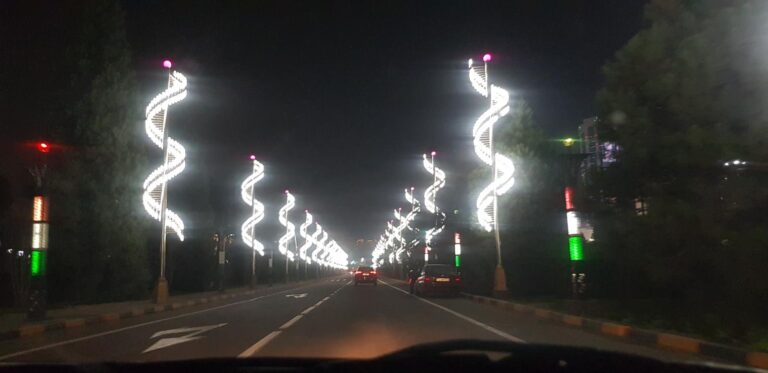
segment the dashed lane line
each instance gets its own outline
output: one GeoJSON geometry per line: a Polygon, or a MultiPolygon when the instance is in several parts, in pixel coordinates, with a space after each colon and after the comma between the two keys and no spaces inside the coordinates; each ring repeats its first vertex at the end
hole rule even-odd
{"type": "Polygon", "coordinates": [[[253,345],[244,351],[238,354],[238,358],[246,358],[254,356],[255,354],[269,343],[280,334],[280,333],[294,324],[310,312],[315,309],[324,302],[328,300],[345,286],[350,284],[346,283],[321,300],[303,311],[285,323],[277,330],[272,332],[261,339],[253,345]]]}
{"type": "Polygon", "coordinates": [[[256,352],[262,348],[281,333],[279,329],[278,331],[273,331],[253,345],[238,355],[238,358],[245,358],[253,356],[256,352]]]}
{"type": "MultiPolygon", "coordinates": [[[[451,314],[468,322],[513,342],[526,343],[524,340],[509,334],[486,324],[460,313],[443,306],[420,297],[413,296],[417,299],[451,314]]],[[[378,280],[389,287],[412,297],[413,295],[384,281],[378,280]]]]}

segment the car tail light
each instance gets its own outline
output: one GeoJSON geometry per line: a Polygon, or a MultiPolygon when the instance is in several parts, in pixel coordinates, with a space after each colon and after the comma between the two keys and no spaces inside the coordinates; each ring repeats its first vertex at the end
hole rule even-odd
{"type": "Polygon", "coordinates": [[[454,282],[460,283],[461,282],[461,278],[460,276],[456,276],[454,279],[454,282]]]}
{"type": "Polygon", "coordinates": [[[432,278],[428,276],[427,276],[424,278],[424,282],[431,282],[432,280],[432,278]]]}
{"type": "Polygon", "coordinates": [[[370,273],[371,275],[375,275],[378,273],[375,271],[371,271],[370,273]]]}
{"type": "Polygon", "coordinates": [[[360,274],[363,272],[361,271],[356,271],[355,274],[360,274]]]}

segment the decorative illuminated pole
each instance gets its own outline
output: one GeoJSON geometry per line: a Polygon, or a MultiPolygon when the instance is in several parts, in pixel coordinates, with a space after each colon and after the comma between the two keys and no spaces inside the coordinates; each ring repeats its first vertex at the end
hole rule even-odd
{"type": "Polygon", "coordinates": [[[321,228],[318,223],[318,230],[322,230],[322,236],[316,243],[316,248],[311,255],[312,261],[316,263],[316,277],[320,278],[320,261],[319,254],[325,249],[326,245],[326,241],[329,237],[328,233],[321,228]]]}
{"type": "MultiPolygon", "coordinates": [[[[414,196],[414,186],[409,189],[405,189],[405,198],[411,205],[411,210],[406,218],[408,224],[407,228],[411,231],[415,233],[415,237],[408,245],[408,249],[411,254],[411,258],[415,257],[410,250],[418,246],[419,240],[419,229],[410,225],[415,219],[416,215],[421,211],[419,202],[414,196]]],[[[411,262],[410,265],[414,265],[411,262]]]]}
{"type": "Polygon", "coordinates": [[[286,227],[286,233],[278,240],[278,246],[280,253],[285,255],[285,281],[288,282],[288,276],[289,260],[292,254],[288,249],[289,242],[295,239],[295,225],[289,221],[288,212],[295,207],[295,197],[287,190],[285,191],[286,197],[286,204],[279,210],[279,214],[278,216],[280,224],[286,227]]]}
{"type": "Polygon", "coordinates": [[[262,256],[264,255],[264,245],[255,239],[255,226],[265,217],[264,205],[255,199],[255,184],[264,178],[264,167],[261,163],[257,161],[255,155],[251,155],[250,159],[253,163],[253,172],[243,182],[241,186],[241,199],[248,205],[252,207],[252,215],[242,224],[241,231],[241,236],[244,243],[252,248],[251,288],[255,287],[257,282],[256,269],[256,253],[262,256]]]}
{"type": "Polygon", "coordinates": [[[434,215],[434,226],[425,232],[425,242],[424,261],[428,264],[429,258],[429,253],[431,250],[432,239],[444,229],[445,214],[441,211],[436,204],[436,198],[437,192],[445,186],[446,180],[445,172],[435,165],[435,159],[436,151],[431,151],[431,160],[425,153],[423,156],[423,166],[429,173],[433,175],[433,182],[426,190],[424,196],[425,208],[434,215]]]}
{"type": "Polygon", "coordinates": [[[176,233],[180,240],[184,240],[183,232],[184,226],[183,222],[177,214],[167,209],[167,181],[182,172],[185,167],[185,149],[180,143],[168,136],[167,113],[170,106],[184,99],[187,95],[187,80],[181,73],[171,70],[172,64],[170,60],[164,60],[163,67],[169,70],[168,87],[151,101],[146,109],[145,129],[150,140],[163,150],[163,164],[149,175],[144,183],[143,205],[150,216],[161,222],[160,271],[154,294],[155,303],[164,303],[168,296],[168,287],[165,275],[165,267],[167,227],[176,233]]]}
{"type": "MultiPolygon", "coordinates": [[[[306,280],[307,266],[309,263],[309,259],[306,254],[307,250],[311,247],[313,242],[312,237],[308,234],[307,229],[313,222],[313,218],[309,211],[305,209],[305,216],[306,214],[305,222],[300,225],[299,230],[299,235],[305,240],[303,245],[298,249],[299,257],[300,260],[305,262],[304,269],[304,277],[306,280]]],[[[297,270],[298,266],[299,261],[297,261],[297,270]]],[[[297,272],[297,278],[298,276],[298,270],[297,272]]]]}
{"type": "Polygon", "coordinates": [[[45,142],[41,142],[36,145],[40,158],[40,163],[29,170],[35,181],[35,194],[33,198],[31,249],[29,263],[30,282],[28,318],[34,320],[40,320],[45,318],[47,311],[47,281],[46,270],[49,230],[48,215],[49,207],[44,182],[47,169],[47,155],[50,151],[50,145],[45,142]]]}
{"type": "Polygon", "coordinates": [[[460,233],[456,232],[454,234],[454,253],[455,265],[457,273],[460,273],[460,266],[461,248],[461,244],[460,233]]]}
{"type": "Polygon", "coordinates": [[[579,167],[587,154],[579,153],[574,153],[570,151],[575,141],[571,138],[567,138],[563,140],[563,145],[567,150],[565,155],[566,159],[566,169],[564,193],[565,207],[567,227],[569,256],[571,273],[570,272],[572,297],[577,299],[584,291],[586,278],[586,274],[580,268],[580,264],[583,260],[583,254],[584,238],[580,229],[581,225],[579,214],[574,203],[575,191],[574,186],[576,182],[579,167]]]}
{"type": "Polygon", "coordinates": [[[494,292],[498,295],[504,295],[507,291],[506,278],[501,259],[501,252],[500,235],[498,225],[498,196],[506,193],[514,185],[514,165],[510,158],[494,151],[493,126],[501,118],[509,113],[509,93],[505,90],[490,83],[488,65],[492,58],[491,54],[484,54],[483,59],[484,64],[483,69],[473,66],[473,61],[469,59],[469,79],[474,89],[489,100],[489,108],[476,121],[473,127],[474,149],[478,157],[485,163],[491,167],[493,175],[491,184],[485,187],[480,193],[477,200],[477,213],[479,222],[487,232],[493,231],[495,240],[497,256],[497,263],[494,279],[494,292]]]}

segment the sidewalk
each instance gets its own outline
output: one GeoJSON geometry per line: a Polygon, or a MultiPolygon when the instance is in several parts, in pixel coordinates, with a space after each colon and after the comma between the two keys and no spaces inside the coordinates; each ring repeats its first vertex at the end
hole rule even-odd
{"type": "Polygon", "coordinates": [[[228,289],[223,292],[215,291],[183,294],[169,297],[168,302],[162,305],[155,304],[148,299],[120,302],[75,306],[49,309],[47,313],[47,319],[39,321],[28,321],[25,312],[11,312],[0,315],[0,339],[10,339],[38,335],[48,331],[54,330],[75,328],[93,324],[111,322],[143,315],[181,309],[198,305],[217,302],[229,299],[240,298],[299,287],[311,282],[311,280],[284,284],[278,284],[270,287],[262,286],[252,289],[245,287],[228,289]]]}
{"type": "MultiPolygon", "coordinates": [[[[658,348],[720,359],[757,368],[768,369],[768,353],[747,350],[711,342],[680,334],[673,331],[661,331],[644,329],[611,321],[590,318],[559,312],[551,309],[537,307],[512,301],[466,293],[461,293],[462,297],[475,302],[502,309],[509,312],[529,314],[539,320],[561,324],[567,327],[578,328],[598,334],[620,339],[624,339],[629,342],[658,348]]],[[[407,284],[407,281],[386,277],[388,281],[401,284],[407,284]]]]}
{"type": "Polygon", "coordinates": [[[660,331],[640,328],[611,321],[590,318],[559,312],[546,308],[541,308],[506,300],[495,298],[462,293],[463,297],[478,303],[484,304],[510,312],[530,314],[540,320],[557,323],[569,327],[578,328],[615,338],[624,339],[634,343],[669,350],[715,358],[757,368],[768,369],[768,353],[747,350],[711,342],[680,334],[674,331],[660,331]]]}

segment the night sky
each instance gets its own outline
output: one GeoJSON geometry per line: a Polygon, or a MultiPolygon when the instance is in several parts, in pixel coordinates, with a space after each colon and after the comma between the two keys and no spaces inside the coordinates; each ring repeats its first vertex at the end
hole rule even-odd
{"type": "MultiPolygon", "coordinates": [[[[594,96],[601,83],[601,66],[642,27],[642,0],[488,1],[277,1],[244,2],[124,1],[128,31],[142,95],[149,101],[165,84],[161,60],[169,57],[189,79],[189,97],[170,111],[171,134],[187,147],[187,171],[170,183],[170,206],[186,218],[188,228],[196,228],[195,214],[213,204],[224,222],[237,228],[248,213],[239,199],[239,184],[250,171],[248,155],[255,154],[266,166],[267,176],[257,189],[267,206],[267,224],[275,224],[281,191],[288,188],[297,196],[297,212],[307,208],[344,247],[351,250],[353,238],[378,238],[393,208],[404,205],[401,189],[413,185],[422,192],[431,179],[420,165],[421,154],[437,149],[439,165],[450,175],[478,165],[471,150],[471,124],[483,110],[484,102],[471,88],[466,73],[466,58],[479,58],[485,51],[495,54],[491,72],[494,83],[512,90],[515,99],[524,99],[533,107],[536,123],[554,137],[574,135],[580,120],[595,114],[594,96]],[[200,198],[204,193],[212,196],[207,203],[200,198]],[[210,192],[203,188],[210,181],[210,192]]],[[[150,152],[150,159],[159,161],[161,155],[150,152]]],[[[143,132],[143,124],[137,123],[137,136],[143,132]]]]}

